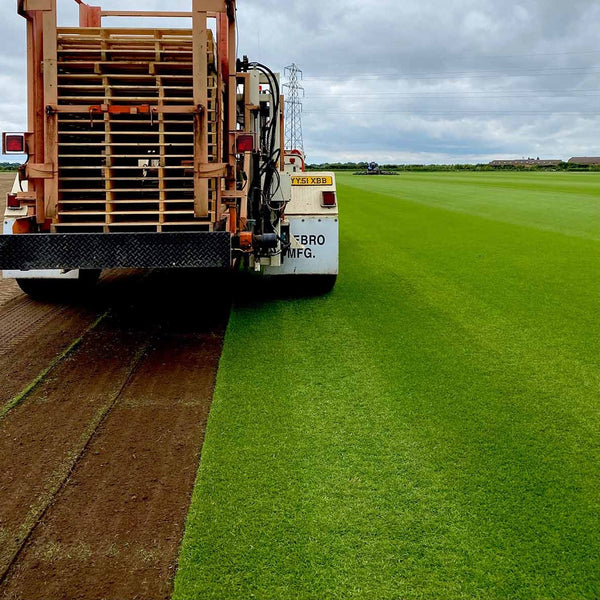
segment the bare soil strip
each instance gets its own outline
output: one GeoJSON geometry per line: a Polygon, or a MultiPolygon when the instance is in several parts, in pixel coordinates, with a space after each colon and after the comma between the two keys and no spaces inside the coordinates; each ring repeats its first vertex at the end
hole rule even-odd
{"type": "Polygon", "coordinates": [[[119,393],[130,374],[140,344],[132,333],[122,333],[111,324],[91,333],[76,353],[62,362],[41,385],[36,388],[26,401],[7,415],[0,427],[0,551],[0,578],[2,577],[27,537],[67,476],[106,411],[119,393]],[[85,365],[86,377],[81,377],[79,365],[85,365]]]}
{"type": "MultiPolygon", "coordinates": [[[[127,272],[111,274],[104,277],[93,300],[75,305],[58,304],[37,302],[22,293],[0,308],[0,371],[2,383],[0,387],[0,408],[8,403],[23,390],[77,339],[81,337],[114,300],[128,295],[142,276],[138,273],[127,272]]],[[[0,290],[10,282],[6,280],[0,280],[0,290]]]]}
{"type": "Polygon", "coordinates": [[[209,282],[205,290],[179,288],[176,280],[161,276],[140,286],[139,294],[113,307],[113,316],[86,336],[81,345],[18,407],[0,423],[0,565],[5,572],[0,587],[0,597],[16,599],[86,599],[169,598],[186,516],[197,469],[228,313],[228,298],[215,295],[209,282]]]}
{"type": "Polygon", "coordinates": [[[88,308],[46,304],[33,301],[23,294],[0,310],[0,372],[3,376],[0,388],[0,406],[3,406],[18,394],[41,372],[94,322],[98,315],[98,310],[88,308]]]}

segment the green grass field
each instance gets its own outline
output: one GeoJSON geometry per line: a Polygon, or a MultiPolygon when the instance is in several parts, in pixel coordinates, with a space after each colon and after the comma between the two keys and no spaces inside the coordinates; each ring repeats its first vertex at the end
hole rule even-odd
{"type": "Polygon", "coordinates": [[[331,296],[238,303],[231,318],[176,582],[175,599],[456,600],[600,599],[600,174],[453,173],[403,174],[393,178],[338,177],[341,212],[341,277],[331,296]]]}

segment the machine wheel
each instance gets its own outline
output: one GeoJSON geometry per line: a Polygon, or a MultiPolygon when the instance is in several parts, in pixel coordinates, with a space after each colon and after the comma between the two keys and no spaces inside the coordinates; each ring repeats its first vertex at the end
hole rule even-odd
{"type": "Polygon", "coordinates": [[[283,290],[292,297],[311,297],[324,295],[330,293],[333,289],[336,283],[337,275],[291,275],[287,276],[276,276],[274,279],[280,289],[283,290]]]}
{"type": "Polygon", "coordinates": [[[337,275],[314,275],[312,276],[307,276],[307,280],[306,282],[307,286],[314,294],[319,295],[326,294],[332,291],[337,281],[337,275]]]}
{"type": "Polygon", "coordinates": [[[66,279],[62,280],[54,279],[18,279],[16,280],[21,290],[32,298],[37,300],[48,301],[67,300],[78,299],[91,292],[100,277],[101,270],[81,270],[78,279],[66,279]]]}

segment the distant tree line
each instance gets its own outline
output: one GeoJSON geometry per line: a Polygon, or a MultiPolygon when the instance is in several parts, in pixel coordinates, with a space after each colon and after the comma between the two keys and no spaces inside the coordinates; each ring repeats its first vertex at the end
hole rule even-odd
{"type": "Polygon", "coordinates": [[[20,165],[16,163],[4,162],[0,164],[0,172],[5,172],[16,171],[20,165]]]}
{"type": "MultiPolygon", "coordinates": [[[[584,166],[565,162],[559,164],[545,167],[537,166],[518,166],[512,165],[492,166],[488,164],[431,164],[427,165],[411,164],[385,164],[380,166],[383,170],[400,172],[409,171],[419,171],[434,172],[441,171],[445,172],[450,171],[600,171],[600,165],[594,165],[584,166]]],[[[348,162],[344,163],[332,163],[308,164],[306,168],[310,171],[366,171],[368,167],[368,162],[348,162]]]]}

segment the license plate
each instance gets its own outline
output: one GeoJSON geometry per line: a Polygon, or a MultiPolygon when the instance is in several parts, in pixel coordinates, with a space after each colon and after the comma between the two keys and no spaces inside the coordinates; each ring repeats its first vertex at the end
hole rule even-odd
{"type": "Polygon", "coordinates": [[[292,186],[333,186],[333,177],[329,176],[292,176],[292,186]]]}

